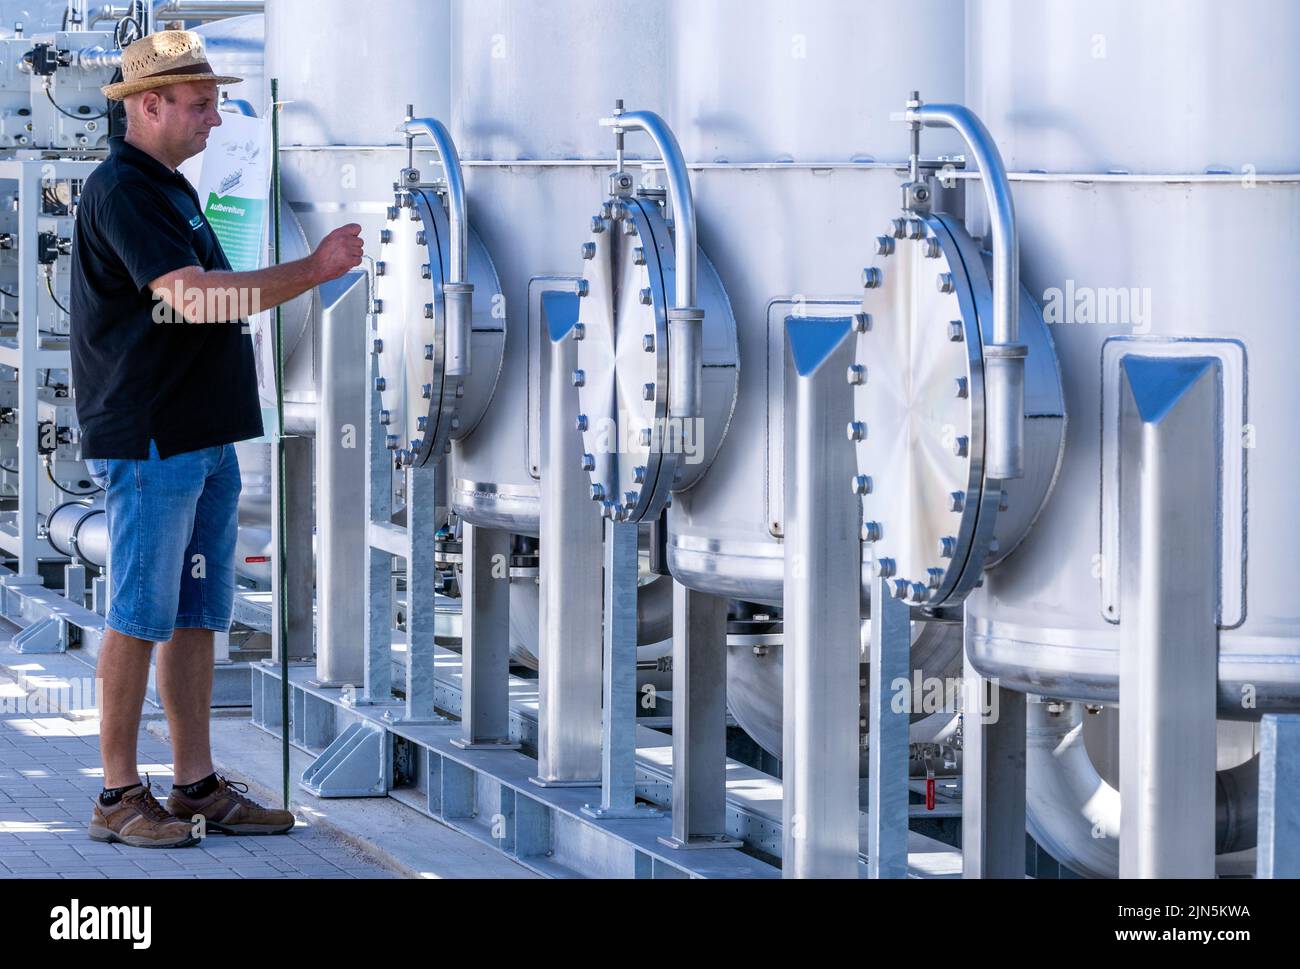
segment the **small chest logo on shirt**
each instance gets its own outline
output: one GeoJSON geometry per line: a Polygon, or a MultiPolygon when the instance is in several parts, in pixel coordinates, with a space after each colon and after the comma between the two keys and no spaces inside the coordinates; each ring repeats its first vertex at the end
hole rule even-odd
{"type": "Polygon", "coordinates": [[[190,227],[195,230],[199,229],[203,224],[203,215],[195,215],[189,222],[190,227]]]}

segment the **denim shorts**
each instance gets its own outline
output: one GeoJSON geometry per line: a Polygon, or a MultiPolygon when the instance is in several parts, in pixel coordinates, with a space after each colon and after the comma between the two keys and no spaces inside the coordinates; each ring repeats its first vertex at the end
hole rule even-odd
{"type": "Polygon", "coordinates": [[[175,627],[228,631],[231,621],[235,583],[234,559],[238,527],[238,500],[242,484],[234,445],[220,445],[160,458],[155,443],[151,440],[149,459],[87,459],[88,472],[105,493],[109,544],[110,603],[106,620],[109,627],[132,637],[157,642],[169,640],[175,627]]]}

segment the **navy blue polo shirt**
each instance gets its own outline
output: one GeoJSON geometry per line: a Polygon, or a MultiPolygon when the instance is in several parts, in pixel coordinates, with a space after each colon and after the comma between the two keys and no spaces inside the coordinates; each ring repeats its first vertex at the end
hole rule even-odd
{"type": "Polygon", "coordinates": [[[231,269],[214,231],[203,216],[199,198],[186,178],[118,136],[110,140],[110,155],[86,179],[77,209],[73,242],[70,315],[72,380],[83,458],[147,459],[151,437],[161,457],[261,436],[263,432],[252,344],[243,321],[190,324],[178,313],[155,313],[158,301],[147,286],[153,280],[190,265],[214,271],[231,269]]]}

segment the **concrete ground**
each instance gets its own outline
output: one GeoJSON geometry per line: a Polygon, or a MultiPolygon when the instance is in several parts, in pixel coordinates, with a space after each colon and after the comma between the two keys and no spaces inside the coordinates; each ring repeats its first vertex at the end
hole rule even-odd
{"type": "MultiPolygon", "coordinates": [[[[21,655],[0,643],[0,878],[268,878],[537,877],[491,848],[387,798],[320,800],[292,787],[298,825],[288,836],[236,837],[214,834],[198,845],[180,849],[145,849],[93,842],[86,835],[93,799],[102,787],[97,718],[93,707],[77,709],[77,697],[88,696],[94,670],[72,655],[21,655]]],[[[280,741],[249,725],[246,711],[222,711],[212,721],[213,754],[218,771],[249,785],[249,794],[264,805],[280,804],[281,769],[280,741]]],[[[147,703],[139,741],[140,772],[149,774],[156,797],[164,804],[172,779],[171,754],[163,714],[147,703]]],[[[291,779],[299,777],[311,758],[294,749],[291,759],[291,779]]]]}

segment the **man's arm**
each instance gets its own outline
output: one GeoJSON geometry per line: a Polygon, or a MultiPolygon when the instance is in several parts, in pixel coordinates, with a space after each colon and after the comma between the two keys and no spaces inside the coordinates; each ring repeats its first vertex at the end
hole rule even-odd
{"type": "Polygon", "coordinates": [[[293,262],[245,272],[206,270],[192,265],[169,272],[151,281],[149,287],[153,294],[191,323],[203,323],[236,321],[255,311],[266,310],[286,302],[320,284],[338,278],[361,262],[364,247],[360,237],[361,227],[354,223],[335,229],[325,237],[310,256],[293,262]]]}

